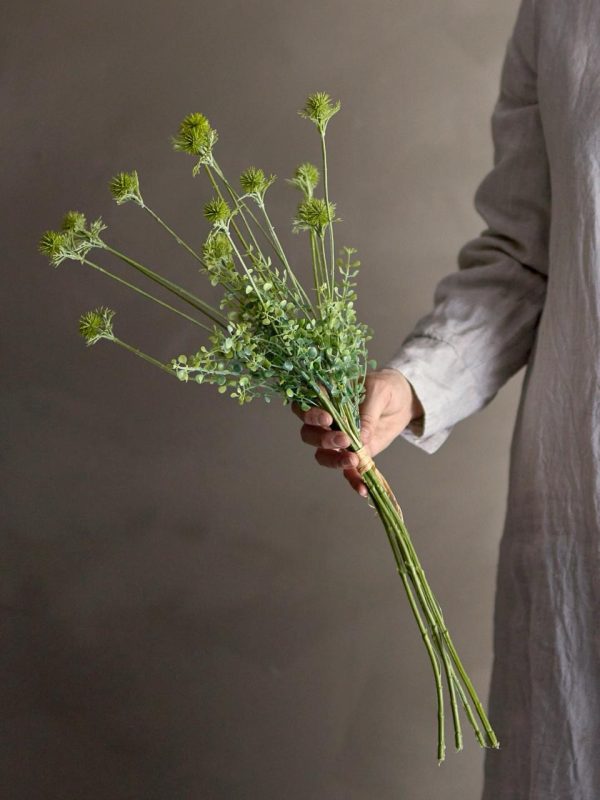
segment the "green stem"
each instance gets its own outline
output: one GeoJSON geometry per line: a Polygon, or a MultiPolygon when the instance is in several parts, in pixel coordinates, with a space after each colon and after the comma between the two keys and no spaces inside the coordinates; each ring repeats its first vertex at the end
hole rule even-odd
{"type": "Polygon", "coordinates": [[[109,271],[103,268],[97,264],[89,260],[84,258],[83,262],[105,275],[126,286],[142,296],[149,299],[183,318],[201,327],[212,334],[213,330],[211,328],[167,303],[157,298],[109,271]]]}
{"type": "Polygon", "coordinates": [[[116,337],[112,337],[110,340],[149,363],[174,376],[176,376],[175,372],[164,364],[151,356],[121,340],[116,337]]]}
{"type": "MultiPolygon", "coordinates": [[[[225,203],[225,199],[218,185],[215,180],[210,167],[208,164],[204,164],[206,172],[213,187],[217,193],[217,194],[225,203]]],[[[231,220],[231,224],[239,238],[247,254],[251,253],[250,247],[243,236],[232,216],[231,220]]]]}
{"type": "MultiPolygon", "coordinates": [[[[270,241],[277,255],[286,269],[296,288],[312,311],[312,305],[302,286],[298,281],[289,264],[287,258],[268,215],[263,200],[256,199],[257,204],[263,213],[268,229],[270,241]]],[[[258,252],[261,252],[258,244],[249,225],[244,216],[242,208],[237,194],[216,162],[217,161],[213,161],[213,166],[217,174],[223,182],[227,189],[243,219],[249,231],[258,252]]],[[[213,184],[216,188],[216,184],[213,179],[213,184]]]]}
{"type": "Polygon", "coordinates": [[[324,236],[319,236],[321,255],[326,278],[326,282],[330,299],[331,301],[333,298],[333,294],[328,272],[327,271],[327,262],[324,241],[324,236]]]}
{"type": "Polygon", "coordinates": [[[317,300],[317,304],[320,316],[323,317],[321,291],[322,279],[320,275],[318,252],[316,246],[315,237],[316,233],[312,230],[310,231],[311,259],[312,263],[314,286],[317,300]]]}
{"type": "Polygon", "coordinates": [[[237,257],[251,284],[263,308],[266,312],[267,307],[261,294],[254,280],[250,271],[247,267],[239,250],[233,238],[227,229],[226,233],[237,257]]]}
{"type": "MultiPolygon", "coordinates": [[[[391,503],[390,497],[382,499],[389,505],[391,513],[397,517],[397,526],[400,540],[406,549],[410,571],[415,585],[419,587],[419,593],[422,606],[426,608],[434,635],[440,642],[440,649],[446,648],[458,673],[466,688],[488,737],[488,745],[497,749],[499,744],[475,689],[461,662],[444,622],[441,609],[430,588],[405,525],[391,503]]],[[[449,690],[452,698],[452,686],[449,686],[449,690]]]]}
{"type": "Polygon", "coordinates": [[[204,314],[217,324],[226,329],[226,318],[218,311],[191,293],[169,280],[106,244],[104,244],[104,248],[124,262],[133,267],[151,280],[165,288],[196,309],[204,314]]]}
{"type": "Polygon", "coordinates": [[[321,130],[321,143],[323,167],[323,181],[325,200],[329,224],[330,258],[331,256],[331,277],[332,285],[335,285],[335,254],[334,245],[333,222],[330,211],[329,201],[328,178],[327,156],[325,138],[325,131],[321,130]]]}
{"type": "Polygon", "coordinates": [[[249,210],[245,204],[241,202],[238,195],[227,179],[215,160],[213,158],[213,167],[218,177],[222,180],[240,215],[253,242],[257,252],[261,252],[260,248],[252,230],[244,214],[243,208],[249,210]]]}
{"type": "Polygon", "coordinates": [[[293,284],[299,293],[300,297],[306,303],[310,313],[314,313],[311,301],[296,276],[290,265],[269,217],[265,206],[262,201],[259,205],[265,219],[266,224],[276,246],[277,251],[284,266],[293,284]]]}
{"type": "Polygon", "coordinates": [[[398,546],[398,542],[394,535],[394,522],[383,500],[382,495],[385,491],[379,484],[376,478],[369,469],[363,476],[374,502],[387,534],[407,596],[431,661],[435,682],[438,713],[438,744],[437,755],[439,764],[443,761],[445,756],[444,711],[443,690],[439,663],[435,655],[427,627],[423,622],[408,578],[407,563],[398,546]]]}
{"type": "Polygon", "coordinates": [[[207,268],[206,265],[200,255],[194,251],[192,247],[185,242],[179,235],[152,210],[149,206],[142,204],[142,208],[172,236],[180,246],[181,246],[194,258],[201,263],[204,268],[207,268]]]}
{"type": "MultiPolygon", "coordinates": [[[[304,305],[306,303],[310,312],[314,313],[311,301],[294,274],[268,215],[263,201],[257,199],[257,203],[263,214],[269,230],[265,231],[249,208],[242,202],[237,194],[214,159],[213,160],[213,168],[218,176],[223,182],[244,222],[258,253],[262,256],[262,252],[251,228],[243,212],[243,208],[247,209],[250,215],[267,238],[291,279],[294,286],[299,294],[299,298],[294,297],[288,288],[291,298],[296,301],[300,300],[299,304],[306,316],[310,318],[304,305]]],[[[222,194],[207,165],[207,172],[215,189],[223,200],[222,194]]],[[[250,251],[233,220],[231,221],[247,252],[250,251]]],[[[259,261],[258,268],[262,266],[259,261]]]]}
{"type": "MultiPolygon", "coordinates": [[[[443,620],[441,609],[429,586],[401,516],[375,470],[371,468],[364,473],[363,477],[378,513],[395,534],[389,538],[397,562],[402,564],[416,591],[419,603],[427,621],[437,649],[442,657],[451,700],[455,730],[455,743],[458,750],[463,745],[456,696],[457,690],[479,743],[483,746],[499,747],[498,742],[475,690],[464,669],[443,620]],[[472,712],[465,692],[453,668],[457,669],[487,734],[487,744],[481,733],[478,723],[472,712]]],[[[338,410],[325,391],[313,383],[315,390],[320,399],[320,405],[329,411],[340,428],[348,434],[355,450],[361,447],[359,432],[348,409],[342,408],[338,410]]]]}

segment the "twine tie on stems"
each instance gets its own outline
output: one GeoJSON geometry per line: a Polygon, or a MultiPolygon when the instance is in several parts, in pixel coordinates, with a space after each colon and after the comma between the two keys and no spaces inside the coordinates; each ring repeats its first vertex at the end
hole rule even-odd
{"type": "Polygon", "coordinates": [[[354,452],[360,460],[357,467],[358,471],[361,476],[366,472],[372,469],[383,486],[386,492],[392,501],[401,519],[404,520],[402,510],[388,482],[376,466],[365,445],[354,452]]]}

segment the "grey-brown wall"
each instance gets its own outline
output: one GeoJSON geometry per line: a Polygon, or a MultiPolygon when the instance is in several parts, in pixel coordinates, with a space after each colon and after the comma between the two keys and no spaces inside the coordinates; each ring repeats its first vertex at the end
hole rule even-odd
{"type": "MultiPolygon", "coordinates": [[[[517,3],[488,0],[324,0],[320,2],[147,0],[37,3],[27,0],[4,9],[2,39],[2,271],[3,478],[0,786],[5,800],[432,800],[476,800],[482,782],[482,754],[469,734],[465,751],[436,766],[434,694],[429,665],[399,582],[385,536],[369,507],[350,491],[340,476],[317,467],[288,408],[257,403],[242,409],[210,388],[178,383],[106,343],[87,351],[76,331],[78,314],[99,303],[114,306],[121,334],[164,359],[197,346],[196,333],[72,262],[53,271],[35,251],[39,234],[72,207],[103,216],[122,247],[202,290],[205,284],[193,265],[135,207],[116,208],[105,187],[115,170],[138,168],[148,200],[196,244],[206,232],[200,207],[210,193],[204,178],[191,179],[191,159],[170,151],[169,137],[184,114],[200,109],[220,131],[219,159],[232,177],[253,162],[281,176],[271,193],[271,207],[289,251],[303,258],[305,242],[288,232],[297,197],[283,181],[300,161],[320,156],[313,128],[295,114],[307,93],[323,88],[342,100],[343,110],[330,126],[331,190],[341,216],[337,241],[358,246],[363,263],[359,287],[359,314],[377,331],[371,354],[383,362],[430,304],[435,283],[455,267],[458,248],[484,226],[472,208],[473,192],[493,159],[489,120],[517,3]]],[[[470,674],[486,699],[490,667],[495,563],[504,510],[509,442],[520,382],[518,375],[487,409],[460,424],[434,457],[398,440],[378,460],[401,499],[411,532],[470,674]]]]}

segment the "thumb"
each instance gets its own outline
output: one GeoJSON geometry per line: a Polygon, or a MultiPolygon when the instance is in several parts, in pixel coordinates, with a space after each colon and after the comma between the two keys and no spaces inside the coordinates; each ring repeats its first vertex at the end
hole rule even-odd
{"type": "Polygon", "coordinates": [[[381,382],[377,380],[372,380],[367,382],[365,398],[361,404],[359,409],[360,415],[360,432],[361,438],[364,444],[369,443],[373,437],[380,418],[383,413],[388,402],[388,397],[385,385],[381,382]]]}

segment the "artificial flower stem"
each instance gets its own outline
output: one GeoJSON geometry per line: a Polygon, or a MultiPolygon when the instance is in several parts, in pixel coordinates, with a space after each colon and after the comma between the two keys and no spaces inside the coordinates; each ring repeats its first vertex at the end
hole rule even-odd
{"type": "Polygon", "coordinates": [[[377,511],[384,525],[397,565],[397,569],[402,581],[412,610],[430,659],[434,676],[437,700],[438,738],[437,752],[438,764],[445,759],[444,714],[444,702],[440,668],[427,627],[423,621],[410,583],[406,562],[399,549],[394,529],[393,519],[390,515],[381,494],[383,489],[380,485],[375,475],[370,474],[373,470],[368,470],[363,476],[375,505],[377,511]]]}
{"type": "Polygon", "coordinates": [[[313,230],[310,230],[309,235],[310,233],[311,258],[312,264],[314,285],[318,308],[320,317],[323,317],[321,298],[321,281],[319,267],[318,254],[316,249],[315,234],[313,230]]]}
{"type": "Polygon", "coordinates": [[[323,178],[324,196],[329,223],[329,237],[330,245],[331,267],[331,279],[333,284],[335,281],[335,254],[334,245],[333,222],[330,209],[329,200],[327,155],[325,138],[326,134],[323,128],[320,132],[321,145],[323,168],[323,178]]]}
{"type": "MultiPolygon", "coordinates": [[[[443,620],[440,607],[432,593],[403,520],[392,502],[388,492],[382,484],[373,467],[363,473],[363,478],[379,514],[385,518],[397,533],[390,541],[396,560],[406,565],[407,571],[417,594],[422,610],[429,622],[437,648],[441,652],[444,646],[448,649],[452,662],[464,684],[486,732],[488,739],[487,744],[478,734],[478,726],[470,713],[466,714],[474,728],[475,734],[482,746],[498,747],[498,741],[484,711],[476,692],[461,663],[443,620]]],[[[359,433],[344,412],[338,410],[323,387],[314,385],[320,400],[320,404],[331,414],[340,429],[347,433],[351,440],[351,448],[357,450],[361,448],[359,433]]],[[[455,744],[462,743],[462,738],[456,727],[457,711],[453,710],[453,717],[455,724],[455,744]]],[[[454,668],[448,668],[447,674],[449,681],[454,679],[454,668]]],[[[466,705],[466,698],[463,691],[459,691],[463,705],[466,705]]],[[[453,696],[449,685],[451,700],[453,696]]]]}
{"type": "MultiPolygon", "coordinates": [[[[210,167],[208,164],[204,164],[205,170],[209,178],[211,183],[219,198],[225,202],[223,195],[218,185],[215,180],[210,167]]],[[[249,245],[242,234],[235,221],[232,216],[231,220],[231,224],[240,240],[241,244],[248,255],[251,251],[251,250],[249,245]]]]}
{"type": "Polygon", "coordinates": [[[84,257],[83,262],[84,263],[105,275],[126,286],[142,296],[152,301],[185,319],[212,333],[213,329],[194,318],[175,308],[169,304],[150,294],[97,264],[84,257]]]}
{"type": "Polygon", "coordinates": [[[269,231],[276,246],[276,249],[284,266],[297,290],[308,305],[308,309],[313,312],[312,304],[306,292],[298,280],[290,265],[282,247],[273,225],[270,219],[264,203],[260,202],[259,207],[262,212],[269,231]]]}
{"type": "Polygon", "coordinates": [[[243,207],[247,207],[241,202],[239,197],[227,179],[215,160],[213,159],[213,168],[218,176],[223,182],[235,206],[239,213],[253,242],[257,252],[260,252],[260,248],[252,230],[243,212],[243,207]]]}
{"type": "Polygon", "coordinates": [[[149,355],[118,338],[113,336],[110,340],[149,363],[157,367],[171,375],[176,376],[176,373],[171,368],[149,355]]]}
{"type": "Polygon", "coordinates": [[[148,206],[146,204],[142,203],[141,207],[173,237],[179,245],[183,247],[188,253],[206,268],[206,265],[200,255],[194,251],[192,247],[188,244],[166,223],[148,206]]]}
{"type": "Polygon", "coordinates": [[[414,578],[422,588],[423,596],[423,601],[426,605],[432,618],[432,622],[438,630],[441,638],[449,653],[453,663],[471,699],[487,735],[489,747],[497,748],[499,744],[496,736],[490,724],[476,691],[463,666],[446,627],[442,616],[440,607],[430,588],[413,546],[405,524],[398,514],[390,500],[382,498],[389,506],[391,511],[397,518],[396,523],[400,534],[400,538],[407,548],[409,558],[413,568],[414,578]]]}
{"type": "Polygon", "coordinates": [[[176,284],[108,245],[104,244],[104,248],[124,262],[133,267],[151,280],[167,289],[199,311],[203,313],[221,327],[226,328],[226,318],[218,311],[202,300],[176,284]]]}

